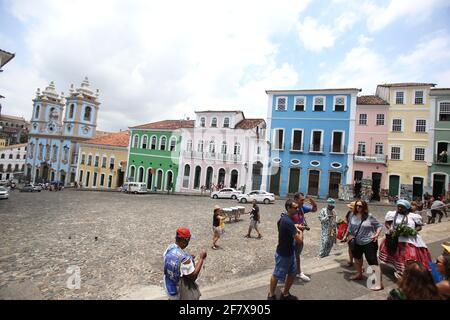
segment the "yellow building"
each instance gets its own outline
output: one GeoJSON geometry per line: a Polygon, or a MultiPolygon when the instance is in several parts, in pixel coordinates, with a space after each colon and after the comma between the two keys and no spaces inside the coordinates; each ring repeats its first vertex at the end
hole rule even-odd
{"type": "Polygon", "coordinates": [[[123,185],[126,168],[126,164],[128,155],[129,131],[121,131],[121,132],[104,135],[85,141],[80,144],[80,148],[78,160],[76,179],[77,183],[80,187],[92,189],[115,189],[123,185]]]}
{"type": "Polygon", "coordinates": [[[428,168],[426,162],[426,152],[429,143],[428,132],[431,124],[429,96],[430,88],[435,86],[435,84],[429,83],[394,83],[388,84],[378,85],[376,94],[390,104],[388,114],[389,127],[388,130],[388,167],[386,184],[385,188],[389,190],[389,196],[412,197],[422,197],[424,191],[424,187],[429,185],[428,178],[428,168]]]}

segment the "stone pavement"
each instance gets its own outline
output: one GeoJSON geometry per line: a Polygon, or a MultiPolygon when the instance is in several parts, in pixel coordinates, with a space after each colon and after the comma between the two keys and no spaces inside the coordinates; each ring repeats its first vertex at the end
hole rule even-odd
{"type": "MultiPolygon", "coordinates": [[[[349,278],[354,272],[352,268],[343,267],[347,261],[348,257],[345,248],[324,259],[311,258],[303,259],[302,268],[312,279],[310,283],[305,283],[297,279],[291,289],[291,293],[298,296],[302,300],[325,300],[329,299],[338,300],[362,299],[367,300],[382,300],[386,299],[390,290],[396,287],[394,282],[393,271],[389,266],[382,265],[384,290],[376,292],[369,290],[366,286],[366,278],[361,281],[350,281],[349,278]]],[[[269,281],[272,269],[270,269],[238,280],[224,281],[212,286],[201,288],[202,294],[202,299],[225,300],[263,300],[267,297],[269,281]]],[[[450,240],[450,220],[439,224],[429,225],[424,228],[421,235],[428,245],[433,259],[437,257],[442,251],[441,243],[450,240]]],[[[153,287],[142,287],[121,297],[121,299],[166,299],[162,289],[155,286],[153,287]]],[[[276,292],[279,296],[283,285],[279,284],[276,292]]]]}

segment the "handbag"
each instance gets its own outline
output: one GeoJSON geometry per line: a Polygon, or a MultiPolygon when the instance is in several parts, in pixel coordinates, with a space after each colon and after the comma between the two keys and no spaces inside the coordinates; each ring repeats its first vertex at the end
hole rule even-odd
{"type": "Polygon", "coordinates": [[[345,232],[348,226],[346,222],[345,224],[344,222],[340,224],[339,225],[337,233],[336,238],[340,240],[343,240],[345,232]]]}
{"type": "Polygon", "coordinates": [[[180,281],[179,290],[179,294],[180,300],[199,300],[201,295],[201,293],[198,286],[196,282],[186,277],[181,277],[180,281]]]}
{"type": "MultiPolygon", "coordinates": [[[[385,238],[385,244],[387,249],[390,253],[394,253],[397,249],[399,238],[395,231],[392,233],[386,233],[385,238]]],[[[394,231],[396,226],[396,221],[398,214],[397,212],[394,217],[393,226],[394,231]]],[[[400,225],[403,224],[406,217],[407,216],[404,216],[400,224],[400,225]]]]}
{"type": "Polygon", "coordinates": [[[367,219],[363,219],[359,225],[359,226],[355,234],[354,238],[351,239],[348,243],[349,247],[352,252],[355,250],[356,244],[356,238],[359,232],[362,225],[362,223],[367,219]]]}

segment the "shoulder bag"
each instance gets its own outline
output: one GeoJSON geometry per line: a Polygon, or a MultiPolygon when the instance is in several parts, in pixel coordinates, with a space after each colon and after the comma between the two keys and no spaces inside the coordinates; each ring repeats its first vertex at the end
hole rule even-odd
{"type": "MultiPolygon", "coordinates": [[[[367,219],[362,219],[361,223],[360,223],[358,228],[354,236],[355,237],[351,239],[348,243],[350,250],[353,251],[355,250],[356,242],[356,238],[359,232],[362,225],[362,223],[367,219]]],[[[350,216],[350,220],[351,222],[351,218],[350,216]]],[[[352,216],[354,216],[353,214],[352,216]]]]}

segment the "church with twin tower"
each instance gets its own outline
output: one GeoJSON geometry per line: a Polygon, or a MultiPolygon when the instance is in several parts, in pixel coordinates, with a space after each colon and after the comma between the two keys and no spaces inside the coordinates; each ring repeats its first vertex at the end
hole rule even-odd
{"type": "Polygon", "coordinates": [[[33,100],[33,110],[31,120],[31,127],[27,149],[26,174],[28,181],[35,183],[44,182],[60,182],[66,186],[75,182],[79,143],[92,138],[96,135],[97,119],[100,104],[98,88],[96,92],[92,91],[87,76],[76,90],[72,83],[68,96],[64,97],[64,93],[58,94],[53,82],[42,92],[37,88],[36,96],[33,100]]]}

